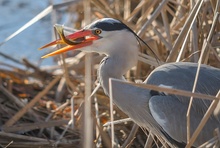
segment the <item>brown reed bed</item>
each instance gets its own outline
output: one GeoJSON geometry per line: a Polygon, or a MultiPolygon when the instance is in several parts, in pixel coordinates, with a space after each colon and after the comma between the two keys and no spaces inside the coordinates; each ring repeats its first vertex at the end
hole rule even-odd
{"type": "MultiPolygon", "coordinates": [[[[111,120],[109,116],[114,115],[114,119],[120,122],[114,125],[114,133],[117,146],[128,147],[162,147],[169,147],[167,144],[153,137],[150,131],[142,130],[132,122],[128,120],[124,121],[127,116],[115,106],[112,107],[114,111],[110,111],[111,104],[100,88],[91,96],[91,92],[97,87],[96,78],[96,71],[101,58],[98,54],[86,55],[83,53],[70,52],[55,58],[58,62],[58,66],[45,67],[38,67],[26,60],[22,60],[21,64],[27,67],[27,70],[23,70],[3,62],[0,62],[8,69],[0,68],[0,124],[1,128],[0,135],[0,147],[81,147],[90,145],[92,147],[112,147],[111,132],[111,126],[105,124],[111,120]],[[92,60],[92,67],[89,66],[92,60]]],[[[42,11],[41,18],[54,10],[52,17],[56,17],[56,10],[67,5],[66,11],[78,16],[78,20],[73,23],[72,28],[78,29],[91,22],[99,18],[108,17],[116,18],[122,21],[135,31],[154,51],[157,55],[161,63],[184,61],[197,62],[211,65],[220,69],[220,60],[219,56],[220,52],[220,35],[219,18],[220,5],[218,0],[198,1],[180,0],[176,1],[170,0],[145,0],[141,1],[131,0],[115,1],[102,0],[78,1],[67,2],[47,7],[48,12],[42,11]]],[[[130,81],[141,80],[142,82],[158,64],[158,62],[148,48],[142,45],[140,51],[140,61],[136,67],[126,74],[126,78],[130,81]]],[[[209,96],[213,102],[195,133],[188,136],[189,142],[188,148],[192,144],[204,124],[217,105],[219,96],[209,96]]],[[[187,92],[139,84],[130,83],[127,85],[133,85],[181,95],[185,95],[192,98],[198,95],[202,98],[207,99],[207,96],[191,92],[187,92]]],[[[219,144],[219,131],[215,130],[215,136],[201,146],[213,146],[219,144]]],[[[65,28],[66,32],[72,29],[65,28]]],[[[9,55],[7,58],[14,60],[9,55]]]]}

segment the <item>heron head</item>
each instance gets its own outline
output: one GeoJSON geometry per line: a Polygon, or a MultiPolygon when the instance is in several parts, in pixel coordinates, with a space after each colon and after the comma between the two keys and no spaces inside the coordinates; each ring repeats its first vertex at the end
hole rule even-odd
{"type": "Polygon", "coordinates": [[[132,43],[136,46],[137,46],[137,41],[131,29],[125,25],[125,24],[118,20],[111,18],[104,18],[99,20],[98,20],[89,25],[85,27],[81,30],[77,31],[72,34],[65,36],[63,32],[63,27],[59,26],[55,26],[59,34],[61,39],[59,39],[43,46],[40,49],[46,48],[53,45],[61,44],[65,44],[68,45],[64,47],[46,55],[41,58],[44,58],[62,53],[71,50],[79,50],[87,52],[95,52],[107,54],[111,54],[115,52],[115,50],[119,48],[125,44],[132,43]]]}

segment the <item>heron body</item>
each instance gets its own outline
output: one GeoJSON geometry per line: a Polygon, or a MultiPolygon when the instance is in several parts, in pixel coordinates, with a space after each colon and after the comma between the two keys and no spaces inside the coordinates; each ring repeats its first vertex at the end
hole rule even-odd
{"type": "MultiPolygon", "coordinates": [[[[186,115],[190,98],[168,94],[160,92],[156,92],[137,87],[131,85],[127,86],[123,83],[115,82],[111,84],[113,85],[113,97],[114,101],[118,106],[122,110],[139,125],[143,127],[149,128],[156,132],[162,132],[167,139],[172,138],[176,144],[184,146],[186,144],[187,134],[186,115]]],[[[149,76],[144,83],[151,84],[159,86],[167,87],[171,87],[177,89],[191,91],[193,86],[194,81],[193,80],[195,76],[197,69],[197,63],[186,63],[180,62],[178,63],[171,63],[165,64],[155,69],[149,76]]],[[[206,65],[202,65],[200,71],[200,75],[198,81],[196,92],[202,93],[210,95],[216,95],[219,89],[220,85],[220,70],[206,65]]],[[[191,119],[191,132],[194,132],[205,113],[211,102],[212,101],[199,99],[194,99],[192,106],[191,113],[191,119]]],[[[198,146],[209,140],[213,137],[213,132],[215,128],[220,128],[220,121],[216,116],[212,116],[207,122],[194,144],[194,146],[198,146]]]]}
{"type": "MultiPolygon", "coordinates": [[[[151,130],[157,134],[161,134],[165,138],[170,141],[170,143],[186,144],[187,133],[186,124],[186,115],[190,98],[158,92],[120,83],[114,80],[112,84],[113,98],[114,103],[134,121],[140,126],[151,130]]],[[[134,66],[135,66],[138,60],[138,51],[139,47],[137,41],[137,37],[132,30],[120,21],[110,18],[106,18],[97,21],[87,26],[83,29],[71,36],[67,36],[67,38],[72,40],[84,37],[84,41],[82,43],[67,47],[45,56],[50,56],[69,50],[76,49],[88,52],[95,52],[107,55],[101,62],[98,72],[99,80],[106,94],[109,95],[109,79],[113,78],[126,81],[123,75],[134,66]]],[[[144,83],[184,90],[191,91],[193,86],[195,76],[197,69],[197,63],[186,63],[180,62],[178,63],[168,63],[158,67],[154,70],[144,82],[144,83]]],[[[196,89],[197,92],[215,96],[220,88],[220,70],[206,65],[202,65],[196,89]]],[[[194,99],[191,112],[191,131],[195,131],[204,114],[211,103],[209,100],[194,99]]],[[[213,130],[220,127],[220,123],[217,116],[212,116],[207,122],[194,144],[195,147],[207,141],[213,137],[213,130]]],[[[53,42],[43,47],[43,48],[55,43],[53,42]]]]}

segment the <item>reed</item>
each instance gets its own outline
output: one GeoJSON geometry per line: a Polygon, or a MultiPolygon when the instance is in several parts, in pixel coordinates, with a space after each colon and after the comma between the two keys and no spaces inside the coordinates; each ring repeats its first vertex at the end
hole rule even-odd
{"type": "MultiPolygon", "coordinates": [[[[98,65],[102,57],[96,54],[86,55],[83,53],[70,52],[55,58],[59,66],[52,67],[40,67],[33,64],[27,60],[15,59],[0,52],[0,55],[27,67],[27,70],[20,69],[4,62],[0,62],[5,68],[0,68],[0,103],[0,111],[1,121],[0,123],[1,129],[6,132],[0,132],[0,146],[4,147],[28,147],[30,144],[34,147],[83,147],[148,147],[152,146],[159,147],[170,147],[167,143],[155,137],[151,131],[141,129],[135,124],[127,119],[127,116],[114,105],[104,94],[102,90],[96,83],[96,73],[98,65]]],[[[108,17],[119,19],[131,28],[150,46],[159,58],[157,61],[154,55],[146,46],[141,44],[138,65],[127,74],[126,78],[132,81],[139,80],[144,81],[153,69],[159,65],[168,62],[188,61],[208,64],[220,68],[220,43],[219,39],[220,31],[219,22],[220,0],[214,0],[203,1],[183,0],[153,0],[86,0],[82,1],[76,0],[72,0],[64,3],[54,5],[52,4],[0,43],[0,45],[7,44],[9,40],[18,35],[39,20],[52,13],[53,24],[57,23],[56,21],[57,11],[61,8],[66,8],[66,13],[71,13],[77,17],[77,21],[71,22],[72,19],[68,20],[72,24],[65,28],[65,33],[70,33],[99,18],[108,17]]],[[[212,112],[218,104],[219,95],[215,96],[207,96],[203,94],[195,93],[195,89],[190,92],[134,83],[127,83],[127,84],[180,95],[191,97],[191,101],[199,97],[203,99],[209,99],[213,101],[199,126],[193,135],[188,134],[188,143],[187,148],[191,146],[212,112]]],[[[219,133],[215,131],[215,136],[201,146],[210,145],[214,146],[219,140],[219,133]]],[[[190,102],[187,118],[190,119],[190,112],[191,104],[190,102]]],[[[188,130],[190,126],[190,121],[188,120],[188,130]]],[[[197,78],[199,75],[199,68],[198,66],[197,78]]],[[[195,78],[195,87],[197,82],[195,78]]]]}

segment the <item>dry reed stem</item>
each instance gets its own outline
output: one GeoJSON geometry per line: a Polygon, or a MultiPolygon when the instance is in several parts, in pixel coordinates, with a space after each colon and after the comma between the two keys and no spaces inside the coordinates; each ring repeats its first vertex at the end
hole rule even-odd
{"type": "Polygon", "coordinates": [[[71,129],[74,129],[75,119],[74,115],[75,113],[74,104],[75,106],[74,101],[74,96],[72,96],[70,101],[71,103],[71,120],[72,122],[71,129]]]}
{"type": "MultiPolygon", "coordinates": [[[[184,16],[183,12],[183,8],[186,9],[188,9],[186,8],[188,7],[183,4],[187,1],[183,0],[181,0],[176,9],[176,13],[174,14],[170,13],[174,16],[175,16],[173,20],[172,20],[170,24],[171,28],[173,25],[174,27],[176,23],[180,21],[179,19],[182,18],[183,14],[184,16]]],[[[175,3],[177,2],[172,0],[173,3],[175,3]]],[[[170,9],[169,10],[170,12],[170,9]]]]}
{"type": "MultiPolygon", "coordinates": [[[[210,29],[208,37],[206,42],[204,42],[204,46],[203,46],[201,54],[198,62],[198,66],[197,71],[196,73],[194,82],[192,92],[193,93],[195,92],[196,88],[199,75],[200,68],[202,61],[204,58],[204,56],[208,57],[207,56],[206,54],[205,56],[205,52],[207,52],[207,42],[208,44],[211,40],[211,37],[213,33],[214,29],[215,24],[216,26],[216,21],[214,24],[213,22],[211,29],[210,29]]],[[[187,116],[186,114],[187,118],[187,143],[189,142],[190,138],[190,114],[193,98],[192,96],[191,96],[187,112],[187,116]]],[[[217,13],[214,18],[215,22],[218,17],[218,14],[220,13],[217,13]]]]}
{"type": "MultiPolygon", "coordinates": [[[[93,145],[93,123],[91,111],[91,100],[89,97],[91,93],[92,87],[92,79],[91,75],[92,75],[91,71],[92,65],[91,67],[92,59],[92,54],[87,54],[85,57],[85,92],[84,107],[83,132],[83,136],[84,140],[83,145],[84,148],[91,147],[89,146],[93,145]]],[[[84,18],[85,24],[87,24],[91,23],[91,16],[90,18],[91,12],[91,4],[90,0],[85,0],[83,1],[84,13],[84,18]]]]}
{"type": "Polygon", "coordinates": [[[158,16],[163,8],[167,4],[169,0],[164,0],[164,1],[159,4],[161,5],[159,5],[151,16],[149,20],[144,24],[138,32],[137,35],[141,37],[143,36],[147,27],[154,21],[157,16],[158,18],[158,16]]]}
{"type": "Polygon", "coordinates": [[[153,11],[154,9],[151,8],[156,7],[158,6],[156,6],[158,2],[157,0],[154,1],[150,3],[148,8],[150,8],[152,9],[143,10],[145,8],[145,4],[146,6],[149,2],[148,3],[144,3],[142,7],[141,6],[142,10],[144,11],[142,11],[142,15],[138,19],[136,23],[136,28],[135,31],[136,29],[138,33],[138,31],[147,20],[153,11]]]}
{"type": "MultiPolygon", "coordinates": [[[[193,95],[192,97],[191,95],[190,100],[188,107],[187,114],[186,113],[187,121],[187,143],[188,143],[191,137],[190,132],[190,113],[192,105],[193,99],[193,95]]],[[[201,60],[199,60],[197,69],[194,81],[193,87],[192,89],[192,93],[194,93],[196,89],[198,79],[201,65],[201,60]]],[[[203,55],[202,53],[204,52],[202,52],[201,55],[203,55]]],[[[206,48],[202,48],[204,49],[206,48]]],[[[203,51],[205,50],[201,50],[203,51]]]]}
{"type": "Polygon", "coordinates": [[[0,137],[7,138],[14,140],[17,140],[15,139],[20,140],[30,141],[41,142],[48,142],[48,139],[39,138],[30,136],[26,136],[12,133],[1,132],[0,130],[0,137]]]}
{"type": "MultiPolygon", "coordinates": [[[[13,102],[21,108],[23,108],[25,105],[20,99],[15,96],[5,88],[1,85],[0,86],[0,92],[4,94],[6,97],[7,95],[7,99],[8,97],[12,103],[13,102]]],[[[27,112],[30,114],[32,114],[33,110],[31,110],[27,112]]]]}
{"type": "Polygon", "coordinates": [[[68,120],[57,120],[55,121],[51,121],[41,122],[31,123],[19,124],[14,126],[6,127],[7,126],[2,127],[2,131],[7,132],[25,132],[30,131],[36,129],[45,128],[57,126],[60,126],[68,123],[68,120]]]}
{"type": "Polygon", "coordinates": [[[154,141],[154,137],[153,139],[154,136],[150,130],[149,133],[149,134],[146,142],[144,148],[151,148],[154,141]]]}
{"type": "Polygon", "coordinates": [[[105,11],[109,12],[115,16],[116,15],[114,11],[110,8],[109,4],[104,0],[99,0],[101,4],[105,6],[104,7],[102,6],[102,10],[104,8],[105,10],[105,11]],[[106,10],[106,8],[107,8],[107,9],[106,10]]]}
{"type": "Polygon", "coordinates": [[[127,136],[126,140],[121,147],[124,148],[129,148],[130,146],[129,145],[130,143],[134,138],[139,128],[139,126],[135,123],[134,123],[128,137],[127,136]]]}
{"type": "MultiPolygon", "coordinates": [[[[204,52],[206,48],[207,44],[207,42],[204,42],[204,46],[203,46],[199,61],[198,60],[198,65],[194,81],[193,87],[192,89],[192,93],[194,93],[196,89],[197,84],[200,71],[201,64],[203,55],[204,55],[204,52]]],[[[189,141],[191,136],[190,135],[190,113],[192,105],[193,99],[193,95],[192,97],[191,95],[190,100],[188,107],[187,114],[186,113],[187,121],[187,144],[189,141]]]]}
{"type": "MultiPolygon", "coordinates": [[[[198,35],[199,31],[198,33],[197,23],[197,20],[195,20],[194,24],[193,22],[192,30],[190,34],[191,48],[193,53],[194,53],[198,51],[199,44],[198,46],[199,40],[198,42],[199,38],[198,40],[199,33],[198,35]]],[[[194,56],[193,57],[193,62],[197,62],[199,58],[197,54],[194,56]]],[[[195,4],[194,1],[191,1],[191,10],[195,4]]]]}
{"type": "Polygon", "coordinates": [[[106,122],[106,123],[102,125],[104,126],[102,127],[109,126],[113,123],[114,125],[127,122],[132,121],[132,119],[130,118],[123,118],[125,119],[115,120],[112,122],[106,122]]]}
{"type": "Polygon", "coordinates": [[[111,148],[112,148],[112,142],[110,138],[102,129],[99,125],[97,121],[97,118],[95,118],[93,119],[97,122],[95,122],[100,134],[102,137],[103,142],[106,144],[106,147],[111,148]]]}
{"type": "MultiPolygon", "coordinates": [[[[9,147],[13,142],[12,140],[11,142],[10,142],[5,146],[4,147],[5,148],[9,147]]],[[[2,147],[4,146],[0,145],[2,147]]]]}
{"type": "Polygon", "coordinates": [[[191,96],[195,98],[210,100],[214,100],[217,98],[214,96],[198,93],[193,93],[190,91],[181,90],[177,89],[162,87],[154,85],[142,83],[134,83],[125,81],[121,81],[116,79],[111,79],[111,81],[114,81],[118,83],[123,83],[129,85],[136,86],[142,88],[153,90],[161,92],[165,92],[169,94],[178,95],[187,97],[191,97],[191,96]]]}
{"type": "Polygon", "coordinates": [[[212,138],[208,141],[198,147],[199,148],[208,148],[212,147],[213,144],[214,146],[215,141],[216,143],[217,137],[214,137],[212,138]]]}
{"type": "MultiPolygon", "coordinates": [[[[49,114],[45,120],[45,122],[48,122],[56,112],[60,110],[65,108],[69,103],[69,100],[66,101],[66,102],[58,107],[54,110],[52,110],[50,114],[49,114]]],[[[39,132],[38,131],[38,136],[42,135],[42,134],[44,130],[44,128],[41,128],[39,132]]]]}
{"type": "MultiPolygon", "coordinates": [[[[95,106],[95,116],[97,123],[98,126],[101,126],[101,123],[99,113],[99,105],[97,99],[97,97],[94,97],[94,101],[95,105],[94,108],[95,106]]],[[[101,141],[102,141],[101,137],[99,137],[100,134],[97,125],[96,127],[96,136],[97,142],[96,147],[100,147],[101,145],[101,141]]]]}
{"type": "MultiPolygon", "coordinates": [[[[193,33],[194,41],[198,41],[196,40],[195,40],[197,37],[196,35],[198,34],[194,34],[195,32],[196,19],[195,18],[197,17],[194,17],[193,21],[190,25],[188,30],[187,31],[186,36],[185,34],[185,38],[183,42],[182,46],[177,57],[176,62],[180,62],[182,57],[184,57],[184,55],[186,51],[187,50],[185,50],[188,44],[190,32],[192,27],[192,33],[193,31],[192,35],[193,33]],[[194,29],[193,27],[194,25],[194,29]]],[[[194,45],[198,43],[196,42],[197,43],[191,42],[194,46],[192,47],[196,46],[194,47],[199,47],[194,45]]],[[[191,10],[194,6],[194,3],[193,5],[191,1],[191,8],[192,6],[191,10]]]]}
{"type": "Polygon", "coordinates": [[[128,21],[126,22],[131,22],[131,21],[135,16],[141,9],[144,4],[148,2],[147,0],[144,0],[140,1],[140,2],[134,9],[131,13],[129,17],[128,17],[124,19],[128,21]]]}
{"type": "Polygon", "coordinates": [[[50,114],[53,114],[58,111],[64,109],[68,104],[69,106],[70,102],[69,100],[65,100],[67,101],[61,105],[54,110],[50,111],[53,112],[50,114]]]}
{"type": "Polygon", "coordinates": [[[115,138],[114,127],[113,120],[114,122],[113,108],[113,96],[112,85],[113,87],[111,79],[109,79],[109,91],[110,105],[110,114],[111,128],[111,142],[112,146],[111,144],[112,148],[113,148],[115,144],[115,138]]]}
{"type": "MultiPolygon", "coordinates": [[[[213,22],[210,30],[207,38],[207,42],[210,43],[214,33],[215,29],[219,16],[219,12],[216,12],[214,15],[213,22]]],[[[202,61],[200,62],[204,63],[207,63],[209,55],[209,52],[210,50],[206,48],[205,47],[204,52],[205,57],[202,56],[202,61]]]]}
{"type": "Polygon", "coordinates": [[[190,30],[190,26],[195,19],[199,12],[199,10],[200,10],[204,0],[199,0],[195,5],[188,17],[180,33],[177,38],[169,55],[170,56],[168,56],[166,61],[169,62],[175,61],[175,60],[177,56],[179,47],[181,46],[184,39],[188,30],[190,30]]]}
{"type": "Polygon", "coordinates": [[[204,126],[211,115],[216,107],[219,101],[220,97],[220,91],[219,91],[216,96],[216,99],[212,101],[212,102],[205,114],[197,128],[193,134],[192,137],[187,144],[186,148],[190,148],[194,142],[204,126]]]}
{"type": "Polygon", "coordinates": [[[158,61],[151,61],[150,59],[146,59],[142,57],[140,57],[139,55],[138,60],[144,63],[147,63],[152,66],[157,67],[160,65],[156,62],[158,61]]]}
{"type": "Polygon", "coordinates": [[[64,76],[66,80],[67,86],[71,87],[70,88],[70,90],[72,90],[72,92],[69,92],[73,95],[74,95],[73,91],[74,93],[74,90],[76,90],[76,88],[72,82],[71,82],[69,74],[67,65],[64,59],[64,57],[62,54],[61,57],[63,64],[62,64],[64,71],[64,76]]]}
{"type": "Polygon", "coordinates": [[[60,77],[56,77],[56,78],[52,80],[44,90],[39,93],[26,105],[18,112],[10,119],[6,122],[4,126],[11,126],[16,122],[30,109],[45,95],[60,79],[60,77]]]}
{"type": "Polygon", "coordinates": [[[188,43],[189,38],[188,38],[190,30],[188,30],[187,34],[183,42],[183,44],[181,48],[177,57],[176,62],[180,62],[182,57],[184,56],[185,50],[187,46],[187,41],[188,43]]]}
{"type": "Polygon", "coordinates": [[[116,15],[120,16],[120,0],[115,0],[113,3],[114,7],[114,10],[116,15]]]}
{"type": "MultiPolygon", "coordinates": [[[[12,147],[15,148],[30,148],[31,145],[31,148],[37,148],[41,147],[46,148],[53,148],[56,146],[52,143],[46,142],[12,142],[14,143],[10,144],[10,148],[12,147]]],[[[69,143],[63,142],[58,145],[57,147],[68,148],[77,146],[79,142],[79,139],[78,139],[76,140],[68,141],[72,143],[69,143]]],[[[3,145],[5,143],[4,141],[3,145]]]]}
{"type": "Polygon", "coordinates": [[[131,12],[131,2],[132,1],[128,0],[123,1],[125,2],[124,7],[124,17],[123,15],[124,20],[130,16],[131,12]]]}
{"type": "Polygon", "coordinates": [[[219,147],[220,145],[220,133],[219,128],[217,128],[216,130],[215,128],[214,134],[217,138],[217,141],[219,142],[216,142],[216,145],[218,144],[219,146],[217,146],[215,147],[219,147]]]}
{"type": "Polygon", "coordinates": [[[67,125],[64,130],[63,130],[61,134],[55,143],[56,147],[60,142],[62,138],[63,138],[69,127],[71,127],[73,121],[71,120],[69,120],[67,125]]]}
{"type": "MultiPolygon", "coordinates": [[[[170,32],[170,27],[167,14],[166,9],[167,7],[164,8],[164,10],[163,8],[161,13],[164,25],[165,30],[167,37],[167,39],[168,43],[172,43],[170,32]]],[[[168,50],[170,49],[169,47],[168,50]]]]}
{"type": "Polygon", "coordinates": [[[104,7],[97,1],[94,0],[90,2],[93,3],[97,8],[103,12],[106,16],[114,18],[117,18],[115,15],[108,11],[106,11],[108,10],[104,8],[106,7],[104,7]]]}
{"type": "Polygon", "coordinates": [[[65,77],[62,77],[60,81],[59,82],[56,92],[55,96],[55,100],[58,102],[61,102],[63,96],[65,92],[65,87],[66,81],[65,77]]]}
{"type": "Polygon", "coordinates": [[[162,43],[166,46],[167,50],[171,50],[172,46],[169,42],[166,41],[166,40],[161,34],[154,26],[153,29],[154,33],[158,36],[162,43]]]}

